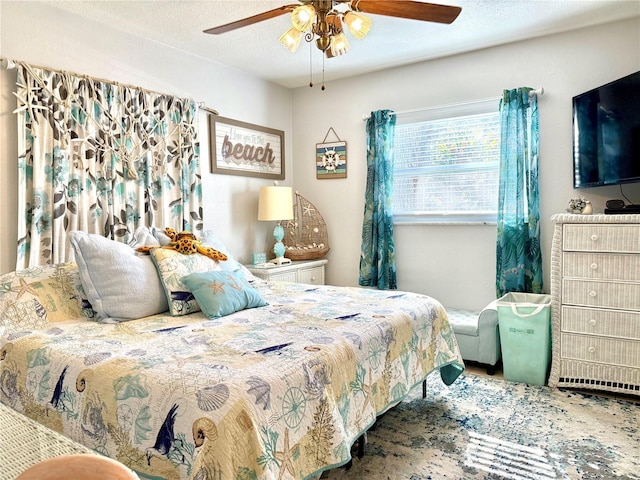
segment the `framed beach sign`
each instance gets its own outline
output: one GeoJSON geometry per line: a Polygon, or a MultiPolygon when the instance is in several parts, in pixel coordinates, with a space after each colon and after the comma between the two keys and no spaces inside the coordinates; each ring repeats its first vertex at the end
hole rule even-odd
{"type": "Polygon", "coordinates": [[[345,141],[336,141],[338,142],[320,143],[316,144],[316,153],[315,158],[317,179],[334,179],[347,177],[347,153],[345,141]]]}
{"type": "Polygon", "coordinates": [[[285,176],[284,135],[283,131],[230,119],[211,115],[209,119],[210,124],[211,172],[221,174],[248,176],[283,180],[285,176]]]}

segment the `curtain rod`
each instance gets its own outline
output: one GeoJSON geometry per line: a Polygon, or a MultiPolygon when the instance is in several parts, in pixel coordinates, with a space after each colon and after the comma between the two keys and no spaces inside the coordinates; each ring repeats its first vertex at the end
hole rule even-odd
{"type": "MultiPolygon", "coordinates": [[[[446,108],[460,107],[474,104],[492,101],[498,101],[503,97],[492,97],[486,99],[460,103],[456,104],[446,105],[431,107],[424,107],[413,109],[406,110],[394,111],[389,114],[393,115],[399,115],[404,114],[421,112],[431,110],[446,108]]],[[[544,87],[540,87],[529,92],[529,96],[531,97],[535,94],[542,95],[544,94],[544,87]]],[[[370,114],[366,114],[361,117],[364,122],[370,118],[370,114]]]]}
{"type": "MultiPolygon", "coordinates": [[[[75,76],[87,78],[91,78],[100,82],[111,83],[134,89],[141,90],[161,95],[169,95],[165,92],[160,92],[129,84],[125,84],[112,80],[87,76],[89,75],[75,73],[43,66],[28,64],[32,67],[52,71],[58,73],[68,73],[75,76]]],[[[20,62],[10,59],[0,57],[0,69],[11,70],[16,68],[20,62]]],[[[212,108],[206,106],[205,102],[196,102],[197,107],[202,110],[214,115],[219,115],[218,111],[212,108]]]]}
{"type": "Polygon", "coordinates": [[[213,115],[219,115],[219,112],[216,110],[206,106],[207,105],[203,102],[197,102],[197,104],[198,108],[204,111],[213,115]]]}

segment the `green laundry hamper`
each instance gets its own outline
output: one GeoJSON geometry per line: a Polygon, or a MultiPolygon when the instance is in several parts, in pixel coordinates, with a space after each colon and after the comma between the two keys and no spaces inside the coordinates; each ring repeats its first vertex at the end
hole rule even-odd
{"type": "Polygon", "coordinates": [[[502,353],[504,379],[511,381],[539,385],[546,385],[551,353],[551,334],[550,307],[551,299],[550,295],[512,292],[500,298],[497,303],[498,320],[502,353]]]}

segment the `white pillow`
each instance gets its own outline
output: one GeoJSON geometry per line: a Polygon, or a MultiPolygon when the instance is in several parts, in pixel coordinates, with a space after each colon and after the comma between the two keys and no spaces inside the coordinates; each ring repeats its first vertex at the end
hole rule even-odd
{"type": "Polygon", "coordinates": [[[136,229],[131,238],[128,242],[128,245],[135,249],[139,247],[148,246],[160,246],[159,239],[156,237],[154,229],[145,226],[141,226],[136,229]]]}
{"type": "Polygon", "coordinates": [[[134,249],[125,244],[114,241],[99,235],[75,231],[68,234],[74,251],[82,284],[88,299],[100,321],[122,321],[145,317],[166,311],[168,306],[165,294],[152,259],[147,255],[137,255],[134,249]]]}

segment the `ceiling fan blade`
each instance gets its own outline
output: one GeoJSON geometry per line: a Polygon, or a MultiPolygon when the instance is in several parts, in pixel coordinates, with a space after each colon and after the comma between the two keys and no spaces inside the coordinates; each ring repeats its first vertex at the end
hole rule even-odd
{"type": "Polygon", "coordinates": [[[461,11],[460,7],[414,1],[394,0],[352,0],[352,9],[366,13],[377,14],[402,18],[450,24],[455,20],[461,11]]]}
{"type": "Polygon", "coordinates": [[[239,20],[205,30],[204,33],[213,34],[219,34],[247,26],[282,15],[288,12],[290,12],[299,5],[287,5],[239,20]]]}

